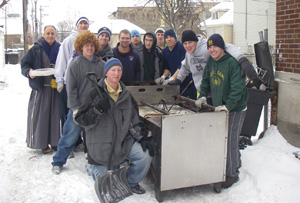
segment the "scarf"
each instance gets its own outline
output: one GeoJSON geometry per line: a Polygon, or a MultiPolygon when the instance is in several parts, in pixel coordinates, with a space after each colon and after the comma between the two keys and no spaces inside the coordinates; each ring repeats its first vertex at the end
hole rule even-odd
{"type": "Polygon", "coordinates": [[[45,52],[46,53],[50,60],[50,64],[54,64],[56,63],[56,59],[59,51],[60,44],[57,42],[55,40],[51,47],[50,45],[49,45],[43,37],[42,44],[42,46],[45,52]]]}

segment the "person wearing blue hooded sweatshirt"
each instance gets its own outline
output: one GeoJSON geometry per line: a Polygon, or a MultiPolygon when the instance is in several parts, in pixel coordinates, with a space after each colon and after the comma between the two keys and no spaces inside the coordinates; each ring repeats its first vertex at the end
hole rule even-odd
{"type": "Polygon", "coordinates": [[[139,52],[138,53],[140,58],[141,70],[141,81],[153,81],[153,83],[155,79],[159,78],[162,73],[163,60],[162,51],[156,46],[156,42],[157,40],[155,34],[152,32],[147,32],[144,36],[143,41],[144,43],[141,49],[135,51],[139,52]]]}
{"type": "Polygon", "coordinates": [[[141,77],[140,61],[138,53],[134,51],[133,47],[130,43],[131,36],[130,32],[126,29],[120,31],[119,36],[119,42],[115,48],[113,48],[114,57],[119,59],[123,65],[123,72],[121,80],[123,82],[125,82],[140,81],[141,77]]]}

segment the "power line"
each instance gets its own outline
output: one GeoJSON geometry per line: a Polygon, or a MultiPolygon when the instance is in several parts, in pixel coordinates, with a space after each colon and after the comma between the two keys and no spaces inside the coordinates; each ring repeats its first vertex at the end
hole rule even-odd
{"type": "MultiPolygon", "coordinates": [[[[244,14],[258,16],[267,16],[266,14],[255,14],[240,12],[235,12],[233,13],[240,14],[244,14]]],[[[267,15],[272,17],[276,17],[276,15],[267,15]]]]}

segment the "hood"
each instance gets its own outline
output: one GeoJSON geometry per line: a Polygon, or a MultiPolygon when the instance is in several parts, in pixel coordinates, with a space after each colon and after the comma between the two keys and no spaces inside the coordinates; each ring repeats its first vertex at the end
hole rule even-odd
{"type": "Polygon", "coordinates": [[[143,40],[144,44],[144,48],[145,46],[145,39],[146,35],[152,35],[154,40],[151,48],[151,51],[155,49],[157,43],[156,34],[155,36],[154,32],[147,32],[144,36],[143,40]]]}

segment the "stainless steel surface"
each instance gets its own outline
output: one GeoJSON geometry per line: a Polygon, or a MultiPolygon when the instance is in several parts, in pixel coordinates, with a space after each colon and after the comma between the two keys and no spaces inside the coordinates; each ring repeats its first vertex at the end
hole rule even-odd
{"type": "Polygon", "coordinates": [[[147,102],[151,104],[157,104],[162,100],[160,99],[164,99],[169,102],[175,101],[174,100],[173,96],[178,94],[179,92],[179,86],[173,85],[172,86],[168,85],[163,85],[165,86],[159,85],[153,85],[149,86],[126,86],[126,89],[129,90],[137,102],[140,104],[141,100],[147,102]]]}
{"type": "Polygon", "coordinates": [[[177,115],[162,116],[162,126],[161,161],[161,191],[169,190],[213,183],[221,182],[225,180],[226,168],[227,141],[228,127],[228,118],[226,112],[216,112],[212,113],[200,113],[177,115]]]}

